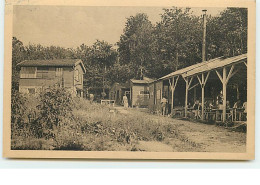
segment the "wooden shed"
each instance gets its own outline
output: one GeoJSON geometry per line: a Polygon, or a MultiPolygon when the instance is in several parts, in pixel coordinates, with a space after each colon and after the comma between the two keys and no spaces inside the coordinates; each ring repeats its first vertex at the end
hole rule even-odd
{"type": "Polygon", "coordinates": [[[145,77],[144,76],[142,80],[135,79],[131,79],[130,82],[130,98],[131,106],[134,107],[148,107],[149,103],[150,96],[149,85],[150,83],[154,81],[155,80],[145,77]]]}
{"type": "Polygon", "coordinates": [[[19,88],[19,92],[25,93],[29,93],[34,94],[41,91],[41,89],[46,88],[58,84],[63,87],[69,90],[73,95],[78,96],[83,96],[83,76],[86,72],[83,62],[79,59],[57,59],[53,60],[26,60],[22,62],[17,65],[19,67],[20,71],[19,88]]]}
{"type": "Polygon", "coordinates": [[[128,96],[129,105],[131,105],[130,102],[130,86],[129,82],[123,83],[116,83],[118,82],[114,83],[111,87],[109,91],[109,99],[111,100],[115,100],[115,103],[118,105],[122,105],[123,97],[126,93],[127,98],[128,96]]]}

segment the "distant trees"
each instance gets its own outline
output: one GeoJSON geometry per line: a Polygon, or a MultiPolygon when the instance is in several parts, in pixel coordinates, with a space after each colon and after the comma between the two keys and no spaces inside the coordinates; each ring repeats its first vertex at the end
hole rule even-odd
{"type": "Polygon", "coordinates": [[[114,49],[112,45],[104,41],[100,41],[98,40],[91,46],[87,46],[83,44],[79,47],[77,48],[76,52],[77,57],[81,59],[83,62],[87,70],[87,72],[85,76],[85,86],[92,88],[99,87],[103,87],[103,91],[104,93],[104,88],[109,86],[112,82],[112,79],[107,78],[108,74],[115,63],[116,63],[118,55],[117,51],[114,49]]]}
{"type": "MultiPolygon", "coordinates": [[[[118,45],[119,58],[120,64],[127,64],[130,69],[135,72],[130,74],[131,77],[139,78],[139,74],[137,72],[143,71],[148,76],[154,78],[158,78],[171,72],[179,69],[202,61],[202,18],[198,16],[193,15],[189,8],[174,8],[165,9],[161,16],[161,20],[153,26],[145,14],[138,14],[127,19],[124,31],[120,38],[118,45]]],[[[233,56],[248,52],[247,51],[247,9],[243,8],[228,8],[215,17],[208,16],[207,24],[206,47],[206,59],[208,60],[212,58],[223,56],[233,56]]]]}
{"type": "Polygon", "coordinates": [[[242,54],[247,52],[247,36],[248,24],[247,17],[248,17],[246,8],[228,8],[222,12],[221,12],[220,16],[216,17],[209,17],[207,25],[207,44],[208,58],[213,58],[221,56],[225,56],[228,57],[237,55],[242,54]]]}
{"type": "MultiPolygon", "coordinates": [[[[17,88],[18,80],[18,74],[16,69],[16,65],[23,60],[38,59],[50,59],[79,58],[84,62],[87,72],[84,78],[85,88],[109,87],[113,82],[125,82],[132,78],[139,78],[143,75],[153,78],[158,78],[169,73],[182,68],[202,61],[202,21],[201,17],[193,15],[189,8],[174,8],[165,9],[161,16],[161,20],[153,25],[146,14],[139,13],[126,19],[125,28],[117,44],[118,48],[117,51],[113,45],[104,41],[97,40],[93,45],[89,46],[83,44],[75,49],[52,46],[46,47],[39,45],[30,44],[25,47],[22,42],[14,37],[13,40],[12,65],[13,73],[13,86],[17,88]]],[[[226,57],[238,55],[247,52],[247,9],[243,8],[227,8],[216,17],[208,16],[207,21],[206,50],[206,60],[225,55],[226,57]]]]}

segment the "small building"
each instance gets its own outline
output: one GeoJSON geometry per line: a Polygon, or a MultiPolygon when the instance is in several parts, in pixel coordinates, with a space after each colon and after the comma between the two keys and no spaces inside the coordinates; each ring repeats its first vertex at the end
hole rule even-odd
{"type": "Polygon", "coordinates": [[[144,76],[142,80],[135,79],[131,79],[130,82],[130,103],[132,107],[148,107],[149,103],[150,92],[149,91],[149,84],[153,82],[155,80],[145,77],[144,76]]]}
{"type": "Polygon", "coordinates": [[[73,95],[78,96],[83,96],[83,76],[86,72],[83,62],[79,59],[55,59],[53,60],[26,60],[18,64],[17,67],[19,67],[20,71],[19,88],[19,92],[24,93],[29,93],[34,94],[41,91],[43,88],[47,88],[56,84],[58,84],[62,87],[67,88],[73,95]]]}
{"type": "Polygon", "coordinates": [[[111,87],[109,91],[109,99],[111,100],[115,100],[115,103],[118,105],[122,105],[123,97],[126,93],[127,98],[128,96],[129,105],[131,105],[130,102],[131,97],[130,96],[130,87],[129,82],[125,82],[127,83],[114,83],[111,87]]]}

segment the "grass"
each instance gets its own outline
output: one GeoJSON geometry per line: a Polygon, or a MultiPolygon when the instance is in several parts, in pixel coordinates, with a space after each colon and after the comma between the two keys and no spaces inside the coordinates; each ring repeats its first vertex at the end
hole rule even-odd
{"type": "Polygon", "coordinates": [[[158,117],[142,113],[137,110],[132,110],[133,114],[122,114],[115,111],[110,111],[114,108],[94,103],[92,104],[88,101],[84,99],[78,99],[74,99],[74,107],[72,111],[72,117],[64,120],[68,120],[66,124],[61,124],[62,126],[55,127],[52,131],[54,136],[51,138],[35,138],[28,130],[23,130],[24,134],[13,134],[11,146],[13,150],[58,150],[103,151],[142,151],[138,146],[138,141],[154,141],[167,143],[171,139],[177,139],[183,143],[193,147],[198,147],[198,146],[180,133],[177,126],[158,117]]]}

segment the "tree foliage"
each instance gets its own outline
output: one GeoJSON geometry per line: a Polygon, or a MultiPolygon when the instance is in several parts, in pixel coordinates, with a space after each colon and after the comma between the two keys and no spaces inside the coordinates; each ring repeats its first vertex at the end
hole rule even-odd
{"type": "Polygon", "coordinates": [[[209,17],[207,25],[207,44],[208,58],[213,58],[221,56],[225,56],[228,57],[237,55],[242,54],[247,52],[247,32],[248,28],[247,21],[247,8],[228,8],[222,12],[221,12],[220,16],[216,17],[209,17]]]}
{"type": "MultiPolygon", "coordinates": [[[[51,59],[78,58],[82,60],[87,70],[84,80],[84,88],[92,89],[90,88],[110,87],[112,83],[119,82],[123,83],[132,78],[141,78],[141,69],[144,75],[153,78],[159,78],[176,70],[202,61],[202,17],[193,15],[189,8],[181,8],[171,7],[173,8],[164,9],[159,22],[152,24],[147,15],[143,13],[139,13],[126,19],[125,28],[117,44],[118,48],[117,51],[113,45],[105,41],[97,40],[93,45],[89,46],[83,44],[75,49],[52,46],[47,47],[40,45],[30,44],[25,47],[21,41],[14,37],[13,40],[12,65],[13,75],[13,87],[18,88],[18,81],[19,77],[16,65],[23,60],[38,59],[51,59]]],[[[243,8],[227,8],[216,17],[207,16],[206,55],[206,60],[222,56],[228,57],[238,55],[247,52],[247,9],[243,8]]]]}
{"type": "Polygon", "coordinates": [[[140,69],[145,70],[145,67],[149,65],[152,61],[153,57],[153,48],[152,44],[153,40],[153,34],[152,36],[153,26],[152,24],[149,20],[147,15],[142,13],[140,13],[135,16],[131,16],[130,18],[127,18],[126,24],[125,26],[124,33],[121,35],[120,40],[118,43],[119,58],[121,64],[128,64],[129,68],[130,68],[132,73],[130,76],[136,77],[139,78],[140,76],[140,69]]]}

